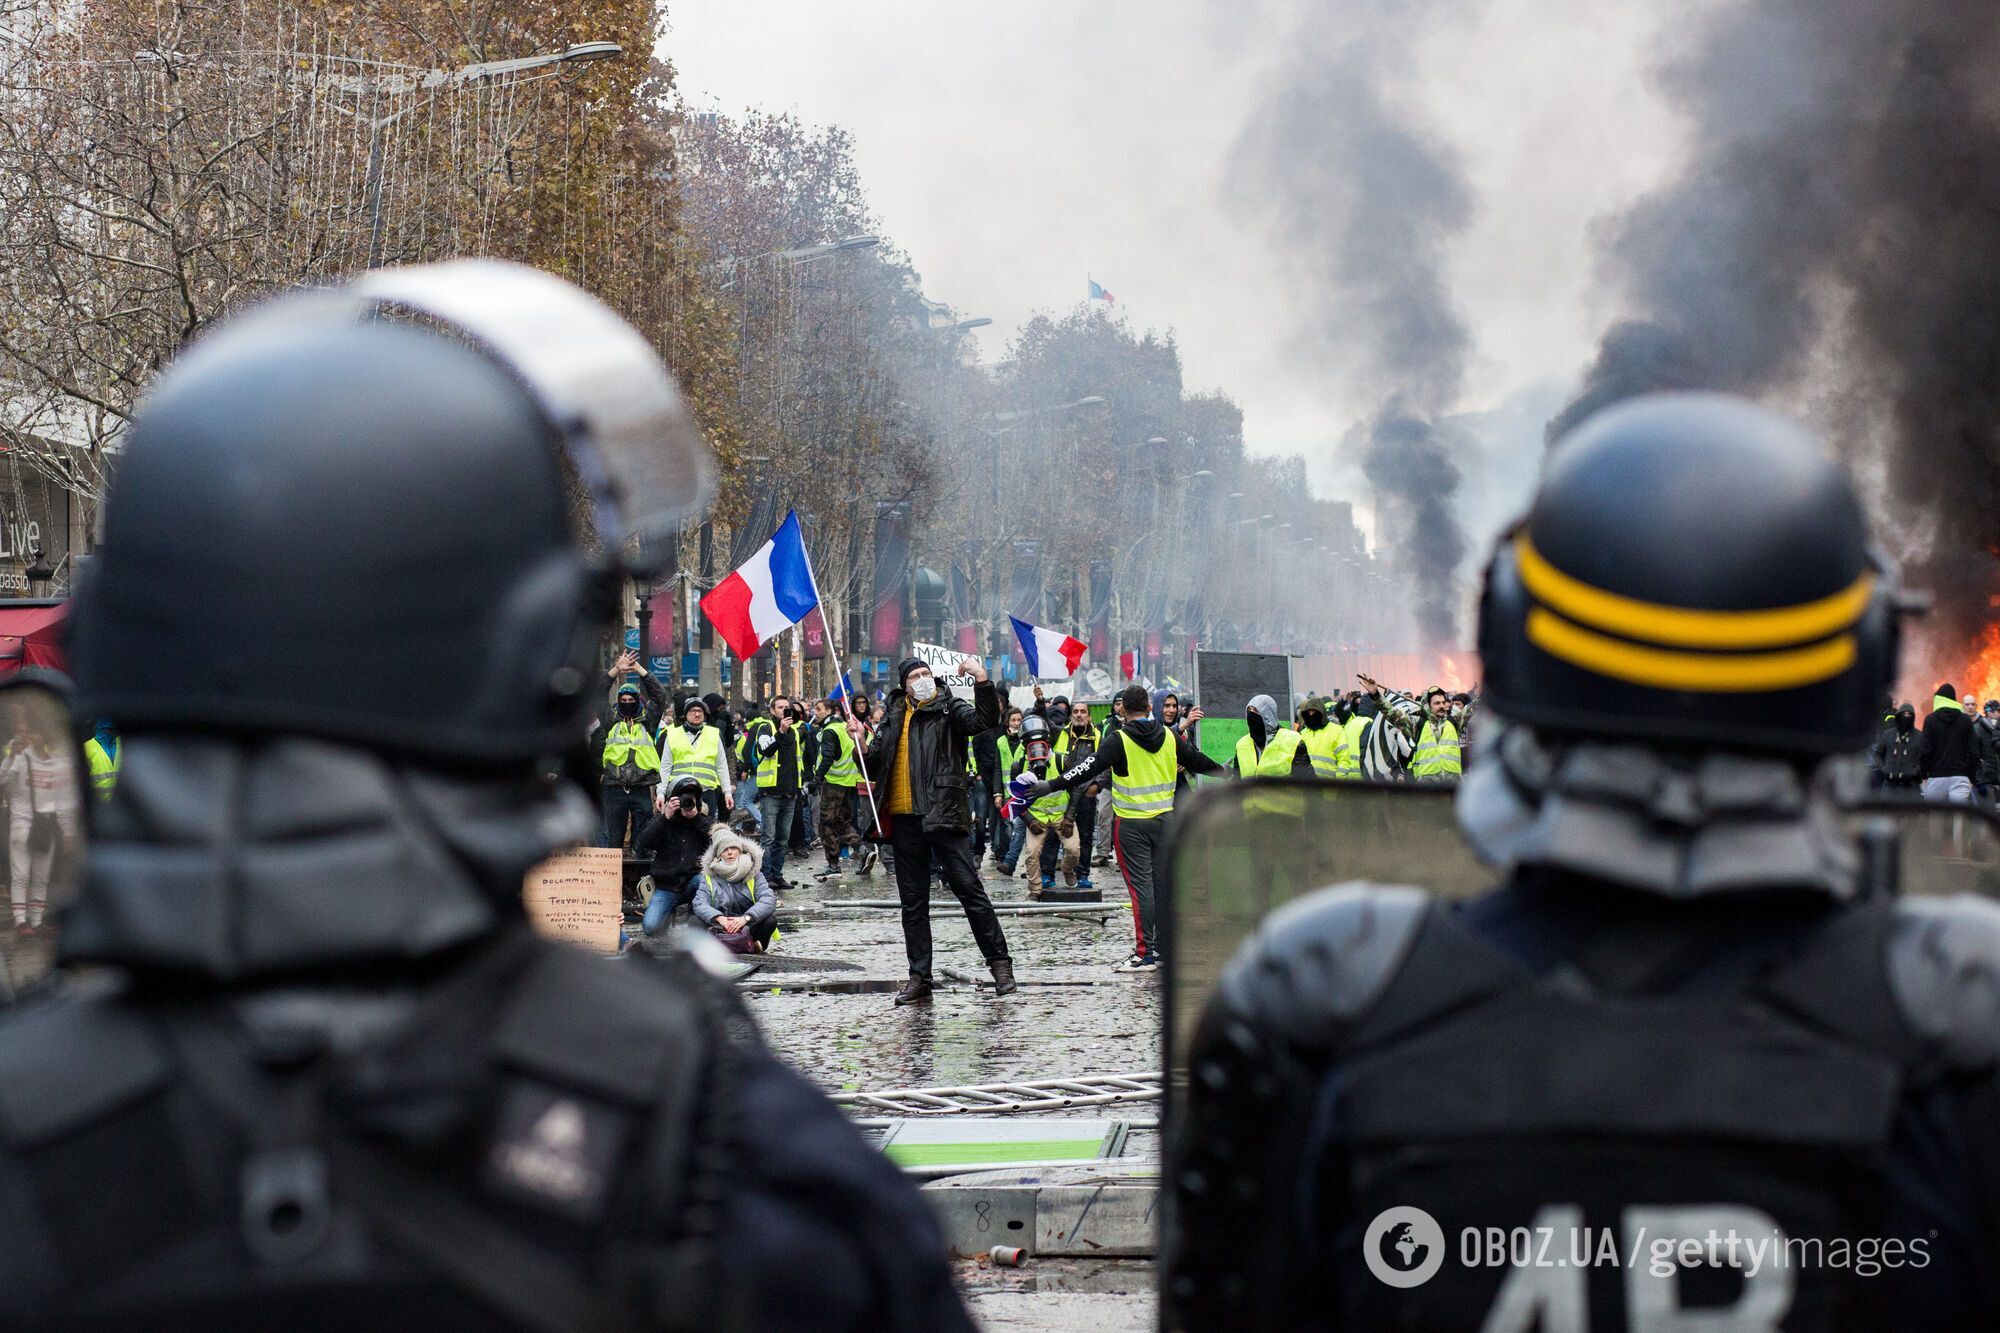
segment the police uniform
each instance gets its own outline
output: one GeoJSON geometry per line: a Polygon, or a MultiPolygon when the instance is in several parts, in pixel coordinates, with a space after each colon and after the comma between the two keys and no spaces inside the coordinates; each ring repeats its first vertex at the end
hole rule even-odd
{"type": "Polygon", "coordinates": [[[508,264],[379,271],[349,290],[287,299],[205,336],[164,372],[136,417],[71,624],[80,707],[120,727],[122,771],[95,824],[84,881],[62,924],[58,961],[89,966],[84,979],[0,1023],[0,1329],[970,1328],[922,1201],[835,1108],[760,1047],[733,993],[694,957],[606,959],[534,935],[520,905],[527,869],[591,832],[585,685],[629,569],[595,554],[573,531],[571,477],[616,481],[594,499],[599,552],[644,549],[705,498],[708,458],[651,350],[609,311],[559,280],[508,264]],[[325,642],[341,642],[345,666],[300,700],[291,668],[325,642]],[[397,570],[393,599],[370,571],[397,570]],[[383,308],[429,320],[363,317],[383,308]]]}
{"type": "Polygon", "coordinates": [[[1455,906],[1414,887],[1343,884],[1273,912],[1224,973],[1191,1041],[1187,1103],[1169,1142],[1163,1272],[1168,1324],[1188,1328],[1476,1329],[1992,1329],[2000,1310],[2000,906],[1973,897],[1893,900],[1866,883],[1837,799],[1895,673],[1898,595],[1844,474],[1795,426],[1731,399],[1675,394],[1604,411],[1555,448],[1535,504],[1489,566],[1480,636],[1492,720],[1456,801],[1467,842],[1506,877],[1492,894],[1455,906]]]}

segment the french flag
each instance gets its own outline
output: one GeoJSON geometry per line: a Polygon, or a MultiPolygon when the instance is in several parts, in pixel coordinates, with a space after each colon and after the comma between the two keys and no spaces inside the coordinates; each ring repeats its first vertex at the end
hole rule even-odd
{"type": "Polygon", "coordinates": [[[1030,675],[1045,678],[1066,678],[1073,675],[1086,650],[1085,644],[1076,638],[1038,627],[1010,615],[1010,620],[1030,675]]]}
{"type": "Polygon", "coordinates": [[[819,604],[796,512],[790,511],[774,536],[749,559],[700,600],[701,608],[737,658],[746,662],[779,633],[799,622],[819,604]]]}

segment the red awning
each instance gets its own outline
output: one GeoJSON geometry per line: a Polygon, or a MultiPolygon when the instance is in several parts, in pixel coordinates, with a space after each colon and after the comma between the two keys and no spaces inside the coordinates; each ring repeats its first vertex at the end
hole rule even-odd
{"type": "Polygon", "coordinates": [[[70,609],[67,601],[53,605],[0,605],[0,674],[28,666],[64,671],[68,668],[60,646],[62,627],[70,609]]]}

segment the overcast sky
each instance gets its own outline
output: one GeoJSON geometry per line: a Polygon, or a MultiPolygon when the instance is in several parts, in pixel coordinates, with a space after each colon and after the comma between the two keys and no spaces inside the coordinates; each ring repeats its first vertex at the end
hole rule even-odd
{"type": "MultiPolygon", "coordinates": [[[[1670,173],[1679,152],[1676,127],[1647,78],[1656,5],[1575,0],[905,0],[672,0],[664,47],[690,100],[726,111],[755,106],[850,130],[866,191],[886,233],[909,255],[931,297],[996,322],[981,333],[983,357],[996,360],[1026,317],[1073,308],[1094,275],[1134,325],[1177,333],[1189,389],[1223,388],[1242,406],[1253,452],[1303,452],[1329,493],[1348,491],[1354,476],[1335,461],[1335,441],[1375,405],[1297,336],[1313,294],[1223,186],[1232,148],[1285,58],[1295,14],[1335,25],[1350,3],[1444,15],[1410,53],[1408,98],[1416,115],[1460,151],[1480,212],[1453,254],[1451,285],[1477,341],[1464,407],[1521,423],[1524,437],[1496,447],[1537,454],[1530,400],[1561,399],[1616,307],[1593,282],[1591,225],[1670,173]]],[[[1536,460],[1519,467],[1470,466],[1468,475],[1510,475],[1524,495],[1536,460]]]]}

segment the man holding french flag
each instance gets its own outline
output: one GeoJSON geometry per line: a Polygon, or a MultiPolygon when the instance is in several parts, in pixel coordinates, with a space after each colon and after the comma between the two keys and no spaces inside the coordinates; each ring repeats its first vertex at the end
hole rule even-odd
{"type": "MultiPolygon", "coordinates": [[[[932,866],[962,904],[975,940],[993,973],[995,995],[1013,994],[1016,983],[1004,933],[978,876],[971,849],[966,756],[970,739],[999,725],[999,699],[982,663],[972,658],[959,663],[959,672],[975,680],[973,703],[949,696],[922,660],[910,657],[899,667],[899,688],[888,698],[883,728],[856,757],[869,788],[875,828],[885,831],[893,849],[909,975],[894,997],[897,1005],[929,1002],[932,996],[932,941],[929,913],[932,866]],[[879,789],[885,797],[878,809],[873,793],[879,789]]],[[[769,542],[701,599],[702,608],[737,658],[746,660],[820,604],[820,596],[796,514],[789,513],[769,542]]],[[[859,743],[865,734],[843,691],[849,734],[859,743]]],[[[829,638],[836,673],[846,681],[838,652],[829,638]]]]}

